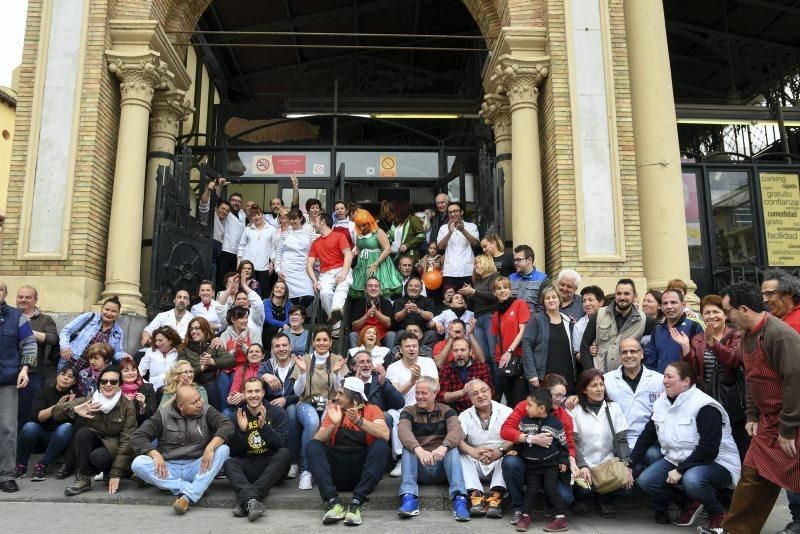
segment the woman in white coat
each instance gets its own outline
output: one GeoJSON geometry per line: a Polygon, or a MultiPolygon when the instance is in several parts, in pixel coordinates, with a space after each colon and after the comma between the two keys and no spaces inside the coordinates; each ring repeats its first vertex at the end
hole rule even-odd
{"type": "Polygon", "coordinates": [[[654,443],[659,445],[664,458],[650,465],[638,478],[638,485],[650,496],[657,524],[669,524],[671,519],[668,513],[670,502],[676,502],[682,509],[673,523],[679,526],[691,526],[704,508],[708,515],[708,529],[719,528],[724,517],[724,509],[717,496],[719,489],[736,487],[741,471],[739,453],[732,436],[727,412],[717,401],[697,388],[697,376],[691,365],[683,361],[676,361],[667,366],[664,373],[665,393],[655,402],[653,416],[642,432],[631,455],[631,460],[637,462],[654,443]]]}
{"type": "Polygon", "coordinates": [[[168,371],[177,360],[178,357],[177,348],[181,343],[181,339],[176,330],[169,326],[162,326],[153,331],[153,347],[148,348],[139,363],[138,368],[141,375],[144,376],[149,372],[148,382],[153,385],[154,391],[164,385],[168,371]]]}
{"type": "Polygon", "coordinates": [[[600,495],[592,491],[592,469],[615,457],[630,466],[630,451],[626,438],[628,426],[620,406],[607,397],[603,375],[597,369],[589,369],[580,374],[576,386],[579,404],[569,411],[573,421],[573,434],[576,451],[576,461],[580,470],[579,478],[586,484],[576,483],[573,487],[576,499],[572,509],[578,516],[586,512],[589,499],[596,497],[599,502],[601,515],[605,518],[616,518],[614,503],[617,498],[628,493],[633,486],[634,482],[632,470],[628,467],[628,481],[624,487],[609,493],[600,495]]]}
{"type": "Polygon", "coordinates": [[[265,221],[262,209],[258,204],[253,204],[250,210],[251,224],[246,227],[239,242],[237,257],[237,265],[245,260],[252,262],[254,270],[254,276],[261,290],[261,295],[269,295],[271,290],[270,283],[270,277],[272,270],[272,263],[275,243],[277,238],[277,231],[275,227],[265,221]]]}
{"type": "Polygon", "coordinates": [[[307,307],[313,302],[314,291],[311,281],[306,272],[306,264],[310,248],[317,235],[314,231],[304,225],[305,220],[301,212],[297,209],[291,209],[288,214],[289,228],[279,236],[275,247],[274,264],[278,278],[287,284],[292,303],[307,307]]]}

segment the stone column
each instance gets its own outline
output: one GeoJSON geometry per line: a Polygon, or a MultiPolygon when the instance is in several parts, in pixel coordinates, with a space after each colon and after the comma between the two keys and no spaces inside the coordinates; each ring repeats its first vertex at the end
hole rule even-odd
{"type": "Polygon", "coordinates": [[[512,190],[512,169],[511,156],[512,152],[511,117],[509,103],[507,96],[494,93],[485,94],[480,112],[480,116],[484,119],[485,123],[493,126],[496,147],[495,152],[498,166],[502,169],[504,178],[503,196],[504,214],[504,240],[513,241],[511,214],[512,190]]]}
{"type": "Polygon", "coordinates": [[[680,278],[690,285],[690,296],[696,286],[691,283],[678,136],[663,7],[661,0],[637,0],[624,2],[632,102],[632,111],[644,269],[649,288],[664,289],[669,279],[680,278]]]}
{"type": "Polygon", "coordinates": [[[107,250],[105,288],[102,293],[101,300],[117,294],[122,304],[123,312],[146,315],[146,309],[139,290],[143,208],[149,119],[154,90],[163,88],[168,74],[166,65],[160,62],[158,53],[152,52],[137,54],[125,53],[108,50],[109,70],[120,80],[120,116],[107,250]]]}
{"type": "Polygon", "coordinates": [[[512,175],[511,200],[511,225],[514,237],[514,245],[527,244],[534,250],[536,264],[541,270],[545,270],[545,246],[544,213],[538,118],[538,87],[549,72],[547,65],[541,62],[517,59],[510,55],[504,55],[499,58],[499,63],[496,68],[496,76],[501,86],[505,89],[508,98],[511,118],[512,175]]]}
{"type": "Polygon", "coordinates": [[[179,131],[180,122],[188,117],[193,111],[193,107],[183,91],[177,90],[171,90],[156,93],[153,99],[150,120],[150,129],[145,178],[141,264],[141,295],[147,295],[150,288],[150,282],[156,196],[157,192],[157,172],[160,165],[172,166],[175,149],[176,138],[179,131]]]}

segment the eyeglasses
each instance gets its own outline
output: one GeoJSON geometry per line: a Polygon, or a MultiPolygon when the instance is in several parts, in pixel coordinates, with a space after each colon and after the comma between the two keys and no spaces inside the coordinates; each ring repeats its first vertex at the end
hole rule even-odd
{"type": "Polygon", "coordinates": [[[530,260],[530,258],[514,258],[513,261],[515,263],[519,263],[524,262],[530,260]]]}
{"type": "Polygon", "coordinates": [[[562,393],[553,393],[551,394],[554,399],[558,399],[565,398],[566,396],[566,394],[562,393]]]}
{"type": "Polygon", "coordinates": [[[483,387],[485,388],[478,389],[480,390],[472,391],[469,396],[474,398],[481,394],[486,395],[491,394],[491,390],[487,387],[483,387]]]}
{"type": "Polygon", "coordinates": [[[761,292],[761,293],[763,297],[771,298],[775,296],[778,292],[777,290],[765,290],[761,292]]]}
{"type": "Polygon", "coordinates": [[[734,309],[735,311],[736,307],[729,307],[727,308],[723,308],[723,312],[727,317],[734,309]]]}
{"type": "Polygon", "coordinates": [[[111,385],[115,386],[119,384],[119,380],[117,379],[100,379],[99,382],[100,385],[111,385]]]}
{"type": "Polygon", "coordinates": [[[635,355],[644,351],[641,349],[630,349],[628,350],[622,350],[619,352],[620,356],[631,355],[635,355]]]}
{"type": "Polygon", "coordinates": [[[198,326],[191,326],[190,328],[189,326],[189,331],[201,331],[202,329],[198,326]]]}

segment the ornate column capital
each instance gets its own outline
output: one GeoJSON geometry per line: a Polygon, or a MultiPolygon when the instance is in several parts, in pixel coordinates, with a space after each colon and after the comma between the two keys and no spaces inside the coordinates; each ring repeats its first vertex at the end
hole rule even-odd
{"type": "Polygon", "coordinates": [[[161,62],[159,54],[153,51],[132,55],[120,53],[113,50],[106,50],[109,69],[119,79],[122,100],[121,105],[138,105],[149,109],[155,90],[167,88],[167,81],[171,76],[166,63],[161,62]]]}
{"type": "Polygon", "coordinates": [[[495,73],[492,79],[497,81],[500,86],[505,90],[510,104],[511,111],[523,107],[538,107],[539,86],[549,73],[549,66],[546,62],[518,59],[510,55],[505,55],[500,58],[498,63],[495,67],[495,73]]]}
{"type": "Polygon", "coordinates": [[[163,91],[156,92],[152,102],[152,108],[150,120],[151,135],[163,135],[168,136],[174,139],[177,135],[180,122],[188,118],[194,111],[194,107],[191,101],[188,100],[184,92],[179,90],[163,91]]]}
{"type": "Polygon", "coordinates": [[[479,114],[485,123],[494,127],[495,138],[496,142],[510,140],[511,136],[511,118],[509,100],[507,96],[494,93],[490,93],[485,95],[479,114]]]}

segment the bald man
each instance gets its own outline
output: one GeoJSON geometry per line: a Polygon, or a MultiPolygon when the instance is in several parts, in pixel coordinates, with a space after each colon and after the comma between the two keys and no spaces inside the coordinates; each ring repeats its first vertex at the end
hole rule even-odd
{"type": "Polygon", "coordinates": [[[159,488],[170,491],[177,496],[172,508],[182,516],[192,503],[196,503],[201,498],[228,458],[230,453],[227,443],[234,434],[233,423],[214,408],[203,403],[195,386],[179,386],[174,401],[163,406],[132,435],[131,442],[133,450],[137,455],[132,464],[132,470],[142,480],[159,488]],[[156,448],[152,444],[155,439],[158,444],[156,448]]]}

